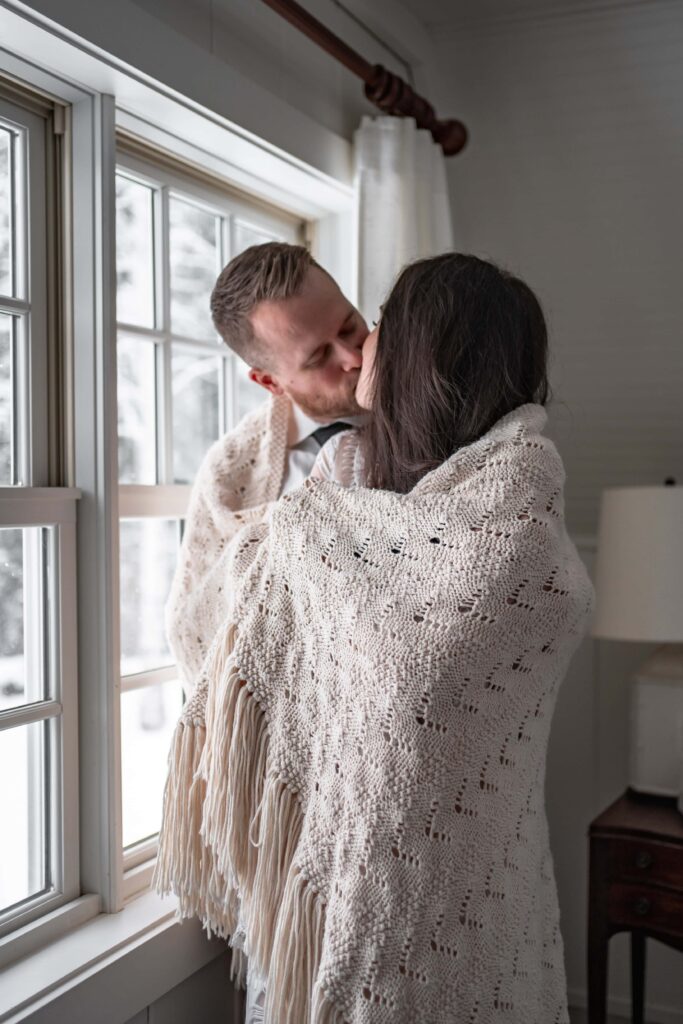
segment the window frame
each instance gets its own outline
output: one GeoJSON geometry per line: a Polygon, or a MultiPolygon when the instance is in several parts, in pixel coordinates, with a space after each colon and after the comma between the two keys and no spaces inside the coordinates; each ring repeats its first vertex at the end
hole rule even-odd
{"type": "Polygon", "coordinates": [[[76,605],[75,533],[77,489],[50,485],[59,483],[59,436],[51,437],[60,406],[47,374],[59,333],[59,308],[49,299],[62,289],[58,251],[63,241],[60,160],[65,107],[5,78],[0,80],[0,122],[13,133],[12,146],[16,156],[13,190],[12,245],[15,267],[12,294],[0,296],[0,311],[15,318],[12,334],[12,403],[11,480],[0,488],[0,527],[10,528],[46,527],[47,551],[41,551],[36,534],[23,537],[24,640],[26,653],[25,676],[45,670],[50,692],[0,713],[2,730],[43,722],[40,756],[42,779],[29,776],[29,786],[40,785],[40,806],[32,800],[28,815],[38,826],[44,846],[40,853],[53,890],[35,893],[0,914],[0,965],[12,936],[80,896],[77,712],[76,605]]]}
{"type": "MultiPolygon", "coordinates": [[[[147,339],[155,345],[156,411],[155,421],[157,484],[119,483],[119,521],[147,518],[183,520],[186,515],[192,484],[174,483],[172,364],[176,350],[199,353],[219,359],[219,438],[238,421],[237,380],[237,358],[219,338],[192,338],[174,332],[171,318],[170,203],[175,197],[221,218],[217,236],[217,272],[229,259],[235,248],[235,235],[238,223],[280,238],[301,243],[305,241],[306,221],[257,200],[252,200],[229,185],[219,183],[215,176],[201,173],[166,154],[161,155],[128,138],[125,133],[117,132],[116,172],[153,190],[151,201],[153,213],[152,238],[154,303],[154,327],[142,326],[117,320],[117,331],[133,338],[147,339]]],[[[159,839],[156,834],[123,848],[123,898],[126,902],[150,884],[159,839]]],[[[120,694],[178,679],[175,666],[170,665],[127,675],[119,674],[120,694]]],[[[120,597],[120,581],[117,576],[115,586],[120,597]]]]}
{"type": "Polygon", "coordinates": [[[299,117],[297,131],[306,130],[306,151],[332,146],[328,173],[309,165],[129,66],[82,39],[76,40],[52,20],[9,2],[0,7],[0,73],[62,106],[63,125],[54,145],[63,150],[64,167],[54,178],[64,194],[62,239],[55,255],[63,262],[64,295],[47,297],[63,323],[63,346],[49,352],[49,409],[62,408],[56,422],[63,436],[51,427],[48,458],[49,481],[65,484],[74,503],[79,492],[76,540],[79,691],[80,896],[0,939],[0,965],[4,965],[0,1017],[82,991],[81,1004],[94,1007],[81,981],[95,971],[112,975],[131,949],[181,950],[180,959],[164,956],[163,992],[195,969],[199,948],[205,963],[210,956],[200,923],[187,921],[182,929],[173,918],[177,900],[147,892],[125,903],[122,856],[116,840],[117,810],[120,806],[120,721],[117,710],[118,618],[111,587],[118,562],[118,507],[116,403],[110,387],[114,374],[115,307],[114,188],[116,127],[150,145],[309,220],[311,252],[334,276],[351,301],[357,300],[357,205],[351,174],[351,147],[347,141],[299,117]]]}

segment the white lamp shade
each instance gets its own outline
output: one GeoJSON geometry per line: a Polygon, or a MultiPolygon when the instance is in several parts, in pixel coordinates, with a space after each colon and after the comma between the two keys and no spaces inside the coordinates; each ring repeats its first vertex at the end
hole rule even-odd
{"type": "Polygon", "coordinates": [[[683,643],[683,486],[608,488],[602,492],[595,577],[596,602],[591,631],[596,636],[619,640],[665,643],[683,643]]]}

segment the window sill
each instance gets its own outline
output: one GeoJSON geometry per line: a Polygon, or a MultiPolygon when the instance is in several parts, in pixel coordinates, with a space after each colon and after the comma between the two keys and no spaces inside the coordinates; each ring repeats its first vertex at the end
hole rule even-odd
{"type": "Polygon", "coordinates": [[[12,1023],[31,1019],[32,1024],[47,1024],[56,1020],[97,1020],[99,1024],[121,1024],[222,953],[229,950],[228,942],[216,938],[208,939],[197,918],[177,922],[173,916],[178,902],[174,896],[162,897],[148,891],[129,902],[118,914],[101,914],[74,928],[62,937],[5,968],[0,974],[0,1021],[12,1023]]]}

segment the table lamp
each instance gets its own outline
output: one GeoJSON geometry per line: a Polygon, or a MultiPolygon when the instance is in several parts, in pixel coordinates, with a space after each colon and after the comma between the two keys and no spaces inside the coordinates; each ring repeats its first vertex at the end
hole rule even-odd
{"type": "Polygon", "coordinates": [[[638,792],[677,797],[677,807],[683,814],[683,488],[668,477],[663,485],[604,489],[601,497],[595,577],[596,605],[590,632],[596,637],[627,641],[657,643],[657,649],[634,673],[630,705],[629,786],[638,792]]]}

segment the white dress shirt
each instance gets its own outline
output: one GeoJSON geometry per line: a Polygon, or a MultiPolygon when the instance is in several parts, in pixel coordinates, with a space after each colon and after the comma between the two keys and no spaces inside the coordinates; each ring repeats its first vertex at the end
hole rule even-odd
{"type": "Polygon", "coordinates": [[[355,427],[363,425],[368,419],[368,413],[351,416],[342,416],[320,422],[310,418],[293,401],[291,405],[292,415],[290,419],[288,438],[288,457],[283,484],[280,496],[298,487],[311,472],[320,448],[315,438],[311,436],[318,428],[333,422],[343,422],[355,427]]]}

